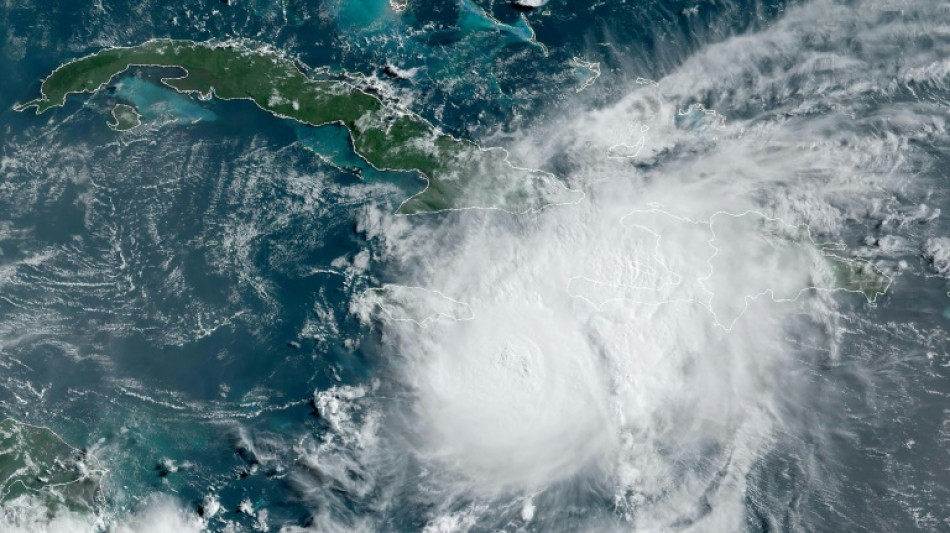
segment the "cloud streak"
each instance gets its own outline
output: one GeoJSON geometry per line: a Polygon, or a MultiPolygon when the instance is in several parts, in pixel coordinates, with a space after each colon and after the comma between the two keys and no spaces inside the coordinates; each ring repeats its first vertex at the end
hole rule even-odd
{"type": "MultiPolygon", "coordinates": [[[[570,185],[586,191],[587,201],[523,217],[471,212],[411,223],[370,209],[361,226],[380,247],[376,260],[389,266],[396,283],[430,290],[471,310],[471,318],[419,324],[378,318],[387,356],[393,359],[409,396],[415,456],[463,501],[490,503],[532,494],[530,520],[559,515],[558,507],[609,494],[610,519],[592,518],[586,527],[644,530],[739,530],[746,515],[752,470],[775,449],[794,445],[809,419],[810,357],[837,353],[839,306],[819,244],[797,228],[807,227],[822,240],[837,242],[847,227],[888,205],[898,190],[914,191],[911,175],[928,160],[911,142],[944,134],[944,124],[902,84],[923,77],[938,85],[942,53],[913,39],[912,30],[929,8],[914,5],[908,18],[892,19],[883,3],[863,2],[860,9],[819,1],[795,8],[767,31],[709,46],[664,79],[631,88],[629,95],[603,110],[582,110],[526,134],[512,153],[533,165],[558,164],[570,185]],[[906,56],[873,43],[884,34],[919,52],[899,69],[906,56]],[[618,158],[618,146],[633,147],[618,158]],[[870,95],[884,98],[870,106],[870,95]]],[[[547,530],[577,528],[552,522],[547,530]]],[[[758,494],[767,508],[770,495],[758,494]]]]}

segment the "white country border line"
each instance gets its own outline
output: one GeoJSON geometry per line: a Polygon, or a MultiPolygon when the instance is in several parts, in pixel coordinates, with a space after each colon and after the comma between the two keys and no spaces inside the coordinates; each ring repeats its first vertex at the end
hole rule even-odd
{"type": "Polygon", "coordinates": [[[372,288],[364,290],[364,298],[366,293],[380,293],[384,294],[393,288],[415,290],[431,293],[443,300],[462,307],[467,311],[467,316],[460,317],[436,311],[431,313],[420,320],[412,318],[401,318],[393,315],[387,305],[380,301],[368,302],[380,309],[386,316],[390,320],[396,322],[405,322],[412,323],[426,330],[430,324],[440,319],[446,319],[455,322],[471,321],[475,319],[475,314],[471,307],[468,303],[450,298],[440,291],[419,286],[415,286],[394,284],[386,284],[380,287],[372,288]]]}
{"type": "MultiPolygon", "coordinates": [[[[757,210],[747,210],[740,213],[734,213],[722,210],[714,212],[707,221],[697,220],[673,214],[658,208],[632,211],[620,219],[621,226],[642,228],[658,237],[656,250],[659,250],[661,235],[649,228],[639,224],[624,224],[624,218],[635,214],[656,213],[687,223],[707,226],[710,236],[706,242],[714,251],[706,260],[708,274],[695,279],[700,287],[710,298],[705,302],[697,298],[671,299],[654,302],[648,302],[620,296],[606,300],[599,305],[584,296],[573,294],[570,290],[570,280],[581,279],[622,288],[639,289],[596,280],[580,276],[569,278],[567,291],[571,296],[586,301],[599,310],[609,303],[620,301],[630,301],[646,305],[655,306],[678,303],[692,303],[701,305],[711,314],[715,325],[729,332],[747,311],[749,303],[765,295],[769,295],[771,301],[775,303],[785,303],[797,301],[804,293],[811,291],[828,293],[843,292],[862,294],[869,304],[875,304],[878,296],[887,292],[893,282],[893,278],[867,260],[847,258],[825,252],[812,236],[810,227],[806,224],[794,225],[776,217],[771,217],[757,210]],[[888,282],[882,292],[876,292],[871,298],[861,290],[842,287],[823,287],[814,285],[802,287],[794,296],[786,298],[777,298],[774,289],[769,288],[754,294],[744,296],[742,309],[737,316],[726,324],[713,309],[712,304],[715,294],[709,287],[708,283],[714,272],[713,260],[718,254],[720,250],[714,243],[716,236],[713,219],[719,215],[730,216],[736,218],[749,215],[756,215],[767,221],[780,223],[788,228],[804,229],[809,240],[816,248],[822,256],[857,264],[865,264],[879,272],[888,282]]],[[[680,276],[674,272],[670,271],[673,275],[680,276]]],[[[659,263],[665,267],[664,261],[659,263]]]]}
{"type": "MultiPolygon", "coordinates": [[[[6,498],[13,486],[19,484],[25,490],[37,494],[48,488],[53,488],[69,486],[92,478],[91,474],[99,475],[101,480],[111,471],[104,467],[97,457],[91,451],[74,447],[49,427],[22,422],[12,417],[4,417],[0,422],[9,421],[16,425],[47,431],[51,434],[63,444],[74,452],[78,452],[87,460],[91,459],[95,463],[94,467],[83,472],[84,475],[75,480],[63,483],[55,483],[46,485],[38,489],[33,489],[29,487],[21,480],[17,480],[12,483],[2,492],[0,492],[0,499],[6,498]]],[[[96,490],[97,496],[102,496],[101,486],[97,486],[96,490]]]]}

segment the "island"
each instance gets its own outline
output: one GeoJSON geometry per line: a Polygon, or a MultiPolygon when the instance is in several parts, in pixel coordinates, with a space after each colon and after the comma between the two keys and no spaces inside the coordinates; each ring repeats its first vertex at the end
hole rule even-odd
{"type": "Polygon", "coordinates": [[[107,124],[111,129],[122,132],[133,129],[141,124],[141,117],[134,107],[126,104],[116,104],[112,111],[114,122],[107,124]]]}
{"type": "Polygon", "coordinates": [[[830,267],[835,287],[849,292],[862,293],[870,304],[876,303],[878,297],[886,294],[892,281],[891,277],[868,261],[843,257],[827,252],[822,253],[830,267]]]}
{"type": "Polygon", "coordinates": [[[266,47],[255,48],[240,42],[197,42],[181,40],[155,39],[135,46],[108,48],[65,64],[54,70],[41,84],[41,97],[14,108],[19,111],[35,108],[37,115],[65,103],[68,94],[93,93],[107,86],[112,79],[134,67],[171,67],[184,71],[181,75],[162,78],[164,84],[182,93],[196,94],[203,98],[247,99],[271,114],[315,127],[331,124],[341,124],[349,131],[353,150],[376,169],[417,172],[428,182],[425,189],[403,202],[397,211],[402,214],[428,213],[454,209],[485,208],[519,212],[535,211],[548,205],[580,201],[582,193],[568,189],[551,173],[518,167],[509,162],[507,150],[499,148],[483,148],[476,144],[444,133],[420,116],[399,108],[360,88],[350,79],[314,79],[305,74],[294,60],[266,47]]]}
{"type": "Polygon", "coordinates": [[[73,511],[88,511],[93,509],[99,497],[100,480],[106,471],[95,457],[82,450],[72,447],[50,429],[27,424],[9,418],[0,420],[0,503],[11,501],[27,494],[39,498],[52,509],[61,506],[73,511]]]}

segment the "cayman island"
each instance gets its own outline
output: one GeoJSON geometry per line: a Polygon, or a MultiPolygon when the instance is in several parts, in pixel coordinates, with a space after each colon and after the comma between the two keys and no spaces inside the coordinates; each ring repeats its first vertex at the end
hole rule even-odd
{"type": "MultiPolygon", "coordinates": [[[[132,67],[175,67],[185,71],[182,76],[162,78],[164,84],[182,93],[196,93],[205,98],[249,99],[266,112],[315,127],[339,123],[349,130],[353,150],[376,169],[417,172],[428,181],[427,187],[401,204],[398,214],[414,214],[459,209],[482,208],[519,212],[535,211],[548,205],[580,201],[583,195],[564,186],[551,173],[518,167],[509,163],[507,150],[499,148],[483,148],[476,144],[444,133],[420,116],[394,107],[347,81],[314,79],[306,75],[294,61],[270,50],[258,50],[237,42],[197,42],[181,40],[155,39],[135,46],[109,48],[64,64],[51,73],[41,84],[41,97],[16,107],[18,111],[34,108],[38,114],[64,104],[70,94],[95,92],[132,67]]],[[[117,130],[128,129],[138,124],[132,117],[136,110],[121,108],[115,117],[117,130]]]]}

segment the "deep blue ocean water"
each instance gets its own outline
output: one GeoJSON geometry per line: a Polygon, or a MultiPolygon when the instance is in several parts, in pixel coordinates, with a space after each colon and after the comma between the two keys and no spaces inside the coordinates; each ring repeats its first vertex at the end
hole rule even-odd
{"type": "MultiPolygon", "coordinates": [[[[404,264],[353,274],[376,244],[359,223],[369,206],[394,207],[425,184],[415,175],[374,170],[350,151],[346,131],[338,127],[308,128],[264,114],[247,101],[204,101],[178,94],[158,84],[162,71],[138,68],[96,95],[71,97],[66,105],[40,117],[12,111],[12,105],[34,98],[42,78],[58,65],[106,46],[134,44],[156,36],[199,40],[237,38],[273,45],[312,67],[377,77],[413,110],[453,134],[494,143],[583,106],[607,105],[625,94],[636,77],[662,79],[704,46],[767,28],[790,7],[782,2],[702,2],[696,15],[685,13],[696,2],[607,2],[584,4],[555,0],[525,13],[502,2],[412,2],[401,15],[383,1],[121,2],[23,2],[0,8],[4,36],[0,64],[0,129],[3,133],[0,213],[0,415],[51,427],[73,445],[90,450],[111,470],[103,482],[103,513],[127,514],[153,493],[171,493],[190,513],[205,509],[209,492],[220,502],[226,521],[250,530],[267,511],[266,528],[322,526],[316,517],[332,516],[343,530],[363,528],[362,516],[378,531],[422,531],[432,517],[429,487],[413,492],[420,464],[395,459],[389,471],[371,471],[354,459],[343,474],[328,473],[304,460],[309,445],[336,457],[349,453],[313,393],[350,385],[371,390],[377,406],[408,401],[387,383],[386,337],[350,312],[354,294],[389,281],[404,264]],[[132,102],[143,115],[143,127],[122,135],[106,127],[114,103],[132,102]],[[570,63],[573,57],[600,64],[601,74],[590,88],[577,92],[592,74],[570,63]],[[245,500],[258,512],[253,516],[237,511],[245,500]]],[[[852,329],[868,332],[845,345],[835,362],[813,367],[816,394],[841,411],[815,416],[815,428],[839,424],[853,429],[815,440],[831,461],[821,469],[806,471],[792,452],[774,451],[750,469],[745,526],[748,531],[937,531],[947,526],[946,366],[946,280],[931,273],[917,246],[892,252],[888,260],[912,264],[877,306],[844,299],[841,314],[853,312],[852,329]],[[808,488],[814,474],[845,480],[832,502],[808,488]],[[897,494],[908,485],[924,488],[905,499],[897,494]],[[857,366],[885,377],[871,384],[857,366]]],[[[584,490],[564,482],[536,498],[538,508],[562,510],[521,527],[514,518],[522,508],[500,506],[472,531],[624,527],[613,493],[594,482],[584,490]]],[[[857,248],[888,228],[919,240],[947,233],[946,221],[894,222],[870,212],[867,220],[848,220],[838,236],[857,248]]],[[[934,161],[914,171],[940,184],[946,144],[920,141],[934,161]]],[[[905,213],[919,202],[948,207],[946,191],[932,186],[925,197],[907,191],[905,213]]],[[[686,518],[668,529],[685,530],[686,518]]],[[[456,215],[436,215],[434,224],[456,215]]],[[[225,519],[207,525],[222,530],[225,519]]]]}

